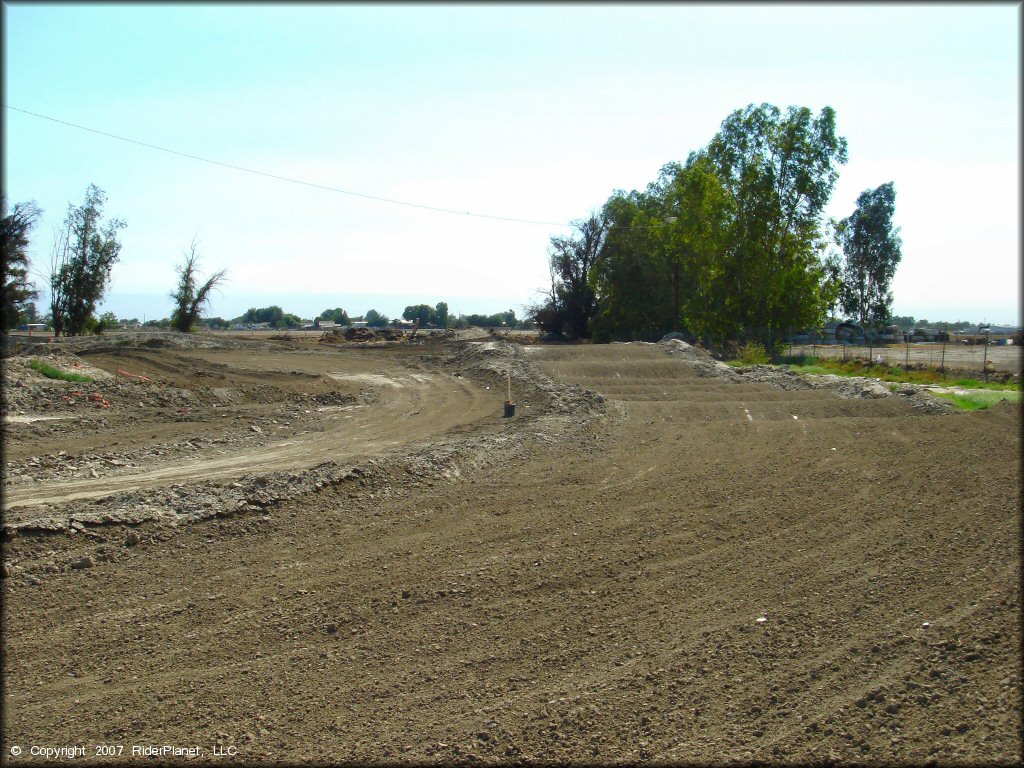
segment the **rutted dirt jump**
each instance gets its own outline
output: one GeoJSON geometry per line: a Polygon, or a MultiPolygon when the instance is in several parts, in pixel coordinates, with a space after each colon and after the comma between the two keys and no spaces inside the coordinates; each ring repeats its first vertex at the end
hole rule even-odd
{"type": "Polygon", "coordinates": [[[243,762],[668,761],[1021,762],[1020,558],[1020,407],[1002,404],[980,413],[949,413],[920,394],[723,368],[686,345],[525,346],[489,341],[372,349],[270,347],[110,350],[64,357],[64,365],[117,375],[91,384],[110,407],[88,400],[89,387],[35,379],[19,359],[5,369],[4,744],[50,746],[124,746],[105,762],[132,762],[132,746],[196,747],[197,762],[243,762]],[[518,415],[500,418],[510,377],[518,415]],[[119,368],[151,380],[124,379],[119,368]]]}

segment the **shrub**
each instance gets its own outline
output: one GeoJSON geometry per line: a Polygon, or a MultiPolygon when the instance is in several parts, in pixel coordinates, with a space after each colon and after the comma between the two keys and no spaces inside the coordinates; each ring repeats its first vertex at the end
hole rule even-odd
{"type": "Polygon", "coordinates": [[[747,365],[768,364],[770,360],[769,356],[764,346],[756,342],[747,342],[738,350],[738,359],[742,364],[747,365]]]}

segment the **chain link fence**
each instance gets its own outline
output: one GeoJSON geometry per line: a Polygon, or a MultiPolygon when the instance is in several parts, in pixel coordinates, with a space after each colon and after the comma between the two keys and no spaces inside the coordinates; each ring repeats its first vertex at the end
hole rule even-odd
{"type": "Polygon", "coordinates": [[[860,345],[815,343],[805,344],[786,344],[779,352],[784,359],[796,359],[804,356],[843,361],[857,359],[893,366],[924,366],[941,370],[967,371],[982,374],[986,372],[1021,373],[1023,348],[1017,345],[993,344],[967,344],[952,342],[911,342],[900,344],[872,344],[860,345]]]}
{"type": "Polygon", "coordinates": [[[957,337],[953,334],[943,334],[941,339],[932,341],[910,340],[901,333],[851,339],[836,339],[834,334],[828,337],[813,333],[792,333],[788,330],[754,328],[744,330],[737,339],[720,339],[713,336],[679,336],[692,343],[698,343],[720,358],[729,359],[742,358],[744,344],[755,343],[763,346],[774,361],[782,363],[804,361],[813,358],[847,362],[856,360],[894,367],[915,368],[924,367],[946,372],[969,374],[973,378],[996,374],[1021,374],[1024,363],[1024,349],[1018,335],[957,337]]]}

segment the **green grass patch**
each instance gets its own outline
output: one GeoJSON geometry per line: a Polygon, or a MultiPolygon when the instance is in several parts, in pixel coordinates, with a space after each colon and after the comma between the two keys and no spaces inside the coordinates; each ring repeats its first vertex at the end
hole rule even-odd
{"type": "Polygon", "coordinates": [[[808,355],[794,356],[792,363],[785,357],[778,357],[773,361],[778,364],[787,364],[794,371],[800,373],[869,377],[888,382],[920,384],[969,389],[1020,392],[1020,386],[1015,387],[1006,383],[986,382],[974,379],[954,378],[945,375],[934,369],[909,370],[896,366],[879,365],[861,360],[842,361],[818,358],[808,355]]]}
{"type": "Polygon", "coordinates": [[[90,383],[94,380],[92,378],[81,374],[67,373],[56,368],[40,360],[33,360],[29,362],[29,367],[48,378],[80,383],[90,383]]]}
{"type": "Polygon", "coordinates": [[[988,408],[1004,399],[1012,403],[1021,404],[1021,390],[1008,390],[999,392],[982,389],[963,394],[947,393],[934,393],[939,397],[949,400],[960,409],[967,410],[983,410],[988,408]]]}

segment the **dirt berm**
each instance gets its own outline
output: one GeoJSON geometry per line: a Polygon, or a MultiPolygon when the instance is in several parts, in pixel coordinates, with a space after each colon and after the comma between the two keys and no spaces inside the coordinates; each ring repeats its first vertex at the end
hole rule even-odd
{"type": "MultiPolygon", "coordinates": [[[[1002,404],[978,413],[926,413],[900,394],[843,396],[833,388],[753,381],[765,372],[726,371],[690,351],[643,344],[519,346],[485,343],[371,349],[310,347],[132,350],[79,355],[90,366],[147,375],[152,383],[95,382],[110,408],[68,402],[26,373],[23,385],[57,401],[50,420],[6,424],[7,463],[21,472],[5,489],[6,518],[64,520],[55,532],[9,524],[4,549],[4,760],[35,761],[27,747],[71,745],[123,747],[101,761],[135,765],[134,746],[167,745],[198,750],[190,764],[233,763],[726,763],[1019,764],[1021,760],[1020,407],[1002,404]],[[164,494],[172,512],[129,523],[100,523],[75,516],[139,507],[117,493],[164,494]],[[101,494],[75,501],[27,503],[72,487],[101,494]],[[501,419],[510,373],[517,416],[501,419]],[[202,475],[203,461],[222,461],[223,478],[202,475]],[[207,493],[207,512],[192,514],[189,499],[207,493]],[[192,474],[164,483],[181,465],[192,474]]],[[[46,413],[22,407],[7,416],[25,419],[46,413]]]]}

